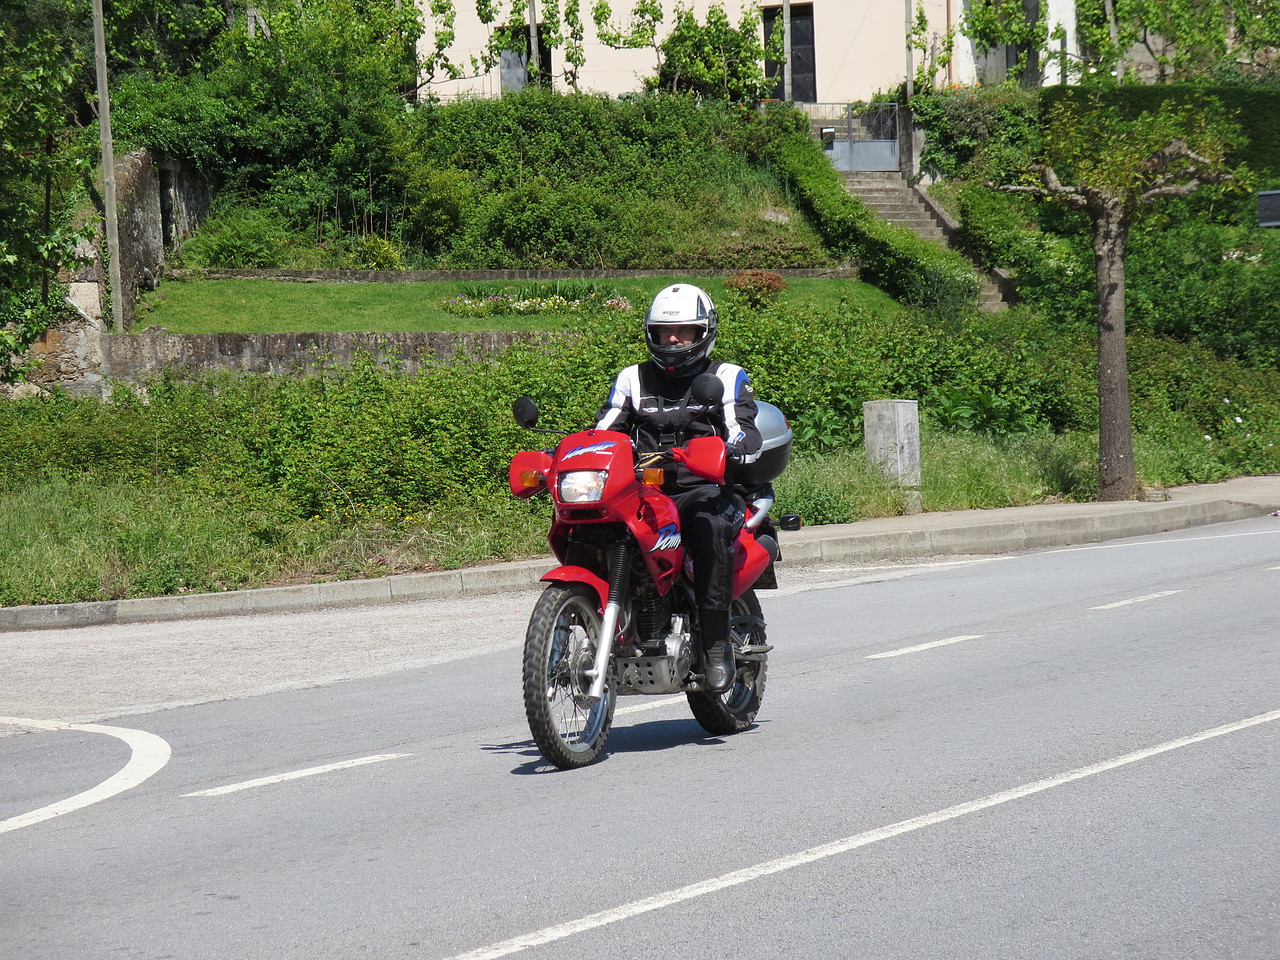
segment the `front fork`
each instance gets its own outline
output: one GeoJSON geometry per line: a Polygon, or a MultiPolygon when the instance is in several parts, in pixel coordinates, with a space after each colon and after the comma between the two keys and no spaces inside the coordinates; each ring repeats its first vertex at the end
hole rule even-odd
{"type": "Polygon", "coordinates": [[[629,538],[622,538],[613,545],[609,558],[608,598],[604,608],[593,668],[587,672],[592,681],[588,696],[591,700],[598,701],[603,697],[615,635],[623,607],[628,598],[632,551],[632,544],[629,538]]]}

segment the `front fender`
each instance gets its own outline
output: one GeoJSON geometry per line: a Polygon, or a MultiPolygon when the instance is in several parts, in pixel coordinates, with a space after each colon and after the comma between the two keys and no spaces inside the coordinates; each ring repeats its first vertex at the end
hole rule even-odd
{"type": "Polygon", "coordinates": [[[564,565],[550,570],[540,580],[544,582],[559,583],[579,583],[590,587],[596,591],[600,600],[600,611],[603,611],[608,602],[609,588],[608,583],[592,571],[580,566],[572,565],[564,565]]]}

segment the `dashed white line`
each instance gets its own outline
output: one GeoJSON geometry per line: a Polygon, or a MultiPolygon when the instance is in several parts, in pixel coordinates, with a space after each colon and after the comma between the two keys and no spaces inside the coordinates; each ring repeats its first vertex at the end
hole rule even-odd
{"type": "Polygon", "coordinates": [[[369,756],[265,777],[210,789],[183,794],[182,797],[204,797],[219,796],[244,790],[322,774],[343,769],[410,756],[413,754],[398,753],[369,756]]]}
{"type": "Polygon", "coordinates": [[[450,960],[492,960],[535,947],[544,945],[630,918],[833,857],[880,841],[952,820],[1175,750],[1280,718],[1280,709],[1180,738],[954,806],[812,848],[787,856],[735,871],[560,924],[551,926],[452,957],[450,960]]]}
{"type": "Polygon", "coordinates": [[[0,821],[0,834],[48,820],[110,798],[140,784],[155,774],[167,764],[171,756],[171,747],[165,740],[155,735],[141,730],[94,724],[75,724],[0,716],[0,723],[50,731],[72,730],[107,735],[124,741],[131,749],[130,759],[120,771],[96,786],[73,796],[30,812],[0,821]]]}
{"type": "Polygon", "coordinates": [[[1170,590],[1132,598],[1108,604],[1092,607],[1089,609],[1096,610],[1109,610],[1162,598],[1182,592],[1181,590],[1170,590]]]}
{"type": "Polygon", "coordinates": [[[981,639],[986,635],[962,635],[954,637],[925,643],[876,654],[866,656],[865,659],[879,659],[895,657],[947,645],[975,639],[981,639]]]}

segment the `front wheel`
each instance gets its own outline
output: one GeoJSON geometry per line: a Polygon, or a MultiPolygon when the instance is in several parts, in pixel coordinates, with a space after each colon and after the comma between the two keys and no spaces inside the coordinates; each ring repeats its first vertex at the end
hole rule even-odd
{"type": "Polygon", "coordinates": [[[527,717],[531,733],[544,758],[561,769],[581,767],[593,762],[604,747],[611,727],[616,695],[612,675],[608,678],[602,698],[593,702],[587,698],[592,682],[588,672],[593,666],[601,625],[596,593],[581,584],[553,584],[545,589],[534,608],[526,635],[523,665],[523,690],[527,717]]]}
{"type": "Polygon", "coordinates": [[[730,615],[731,638],[736,664],[736,675],[732,686],[721,695],[702,691],[686,693],[689,705],[696,720],[707,732],[719,736],[741,732],[751,725],[760,706],[765,686],[767,663],[766,641],[765,624],[759,602],[753,590],[748,590],[733,602],[730,615]]]}

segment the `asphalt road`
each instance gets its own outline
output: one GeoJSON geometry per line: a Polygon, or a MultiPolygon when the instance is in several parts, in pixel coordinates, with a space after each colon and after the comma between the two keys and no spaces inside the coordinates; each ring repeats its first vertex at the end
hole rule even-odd
{"type": "Polygon", "coordinates": [[[758,726],[734,738],[705,737],[680,698],[623,698],[606,759],[580,772],[550,772],[531,745],[519,699],[518,643],[534,592],[305,614],[32,632],[10,648],[0,727],[0,941],[12,958],[292,958],[619,957],[850,958],[1276,958],[1280,941],[1280,683],[1275,598],[1280,578],[1280,529],[1270,517],[1132,540],[1044,552],[870,568],[815,567],[785,571],[782,590],[763,595],[774,651],[758,726]]]}

